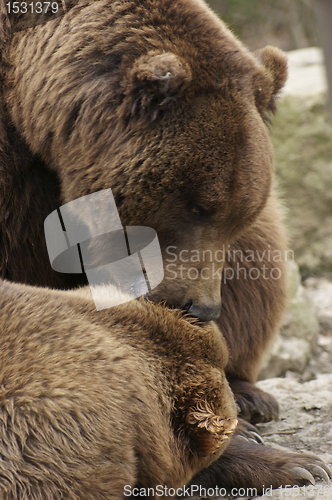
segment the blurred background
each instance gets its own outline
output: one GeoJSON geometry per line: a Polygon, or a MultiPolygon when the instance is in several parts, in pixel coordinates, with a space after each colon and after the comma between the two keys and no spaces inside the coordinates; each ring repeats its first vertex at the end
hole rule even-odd
{"type": "Polygon", "coordinates": [[[277,46],[286,51],[318,45],[317,32],[315,18],[314,7],[311,0],[209,0],[208,2],[211,7],[228,25],[231,30],[252,50],[262,47],[268,44],[277,46]]]}
{"type": "Polygon", "coordinates": [[[271,131],[274,146],[277,188],[286,208],[286,223],[288,231],[290,247],[294,250],[295,260],[300,269],[302,280],[312,277],[324,277],[332,281],[332,137],[331,114],[328,107],[328,91],[323,52],[319,45],[330,47],[332,57],[332,33],[332,0],[207,0],[210,6],[247,47],[252,51],[267,45],[274,45],[287,52],[289,63],[289,79],[279,101],[278,112],[272,121],[271,131]],[[326,20],[326,26],[321,25],[326,20]]]}

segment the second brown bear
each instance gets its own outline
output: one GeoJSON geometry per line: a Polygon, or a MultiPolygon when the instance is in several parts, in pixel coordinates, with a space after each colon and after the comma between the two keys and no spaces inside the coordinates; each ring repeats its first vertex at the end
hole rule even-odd
{"type": "Polygon", "coordinates": [[[174,489],[183,488],[196,472],[207,466],[224,451],[237,423],[235,402],[224,373],[228,357],[227,345],[214,325],[197,325],[177,311],[142,301],[132,301],[105,311],[97,312],[89,289],[72,292],[53,291],[0,282],[0,500],[54,500],[62,498],[80,500],[120,499],[145,488],[151,498],[174,496],[174,489]],[[151,493],[158,487],[160,495],[151,493]]]}

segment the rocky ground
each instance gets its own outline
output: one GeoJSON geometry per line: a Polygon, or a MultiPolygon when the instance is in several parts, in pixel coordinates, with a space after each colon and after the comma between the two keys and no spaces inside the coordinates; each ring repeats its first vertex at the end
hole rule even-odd
{"type": "MultiPolygon", "coordinates": [[[[258,425],[266,445],[272,444],[277,445],[300,452],[311,452],[318,456],[332,468],[332,373],[326,374],[318,374],[313,380],[302,383],[299,376],[289,371],[286,378],[277,378],[264,380],[258,384],[260,388],[275,395],[280,403],[280,419],[276,422],[258,425]]],[[[306,498],[312,500],[332,499],[332,485],[320,482],[315,485],[272,492],[270,496],[259,497],[265,500],[269,498],[277,499],[286,498],[306,498]]],[[[330,333],[330,346],[332,346],[332,331],[330,333]]],[[[332,358],[332,350],[329,354],[332,358]]]]}

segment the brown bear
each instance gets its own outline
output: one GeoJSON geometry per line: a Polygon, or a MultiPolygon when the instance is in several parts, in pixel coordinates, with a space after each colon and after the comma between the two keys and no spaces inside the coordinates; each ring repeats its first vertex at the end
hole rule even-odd
{"type": "Polygon", "coordinates": [[[38,14],[29,7],[27,13],[8,12],[8,4],[2,3],[2,37],[1,220],[0,276],[13,281],[59,288],[69,288],[84,283],[84,277],[61,275],[52,271],[46,251],[43,224],[47,215],[64,203],[104,188],[112,188],[123,225],[145,225],[156,229],[162,247],[165,266],[165,279],[151,294],[151,300],[166,300],[169,306],[183,309],[203,320],[216,320],[229,345],[230,357],[227,373],[243,415],[253,422],[271,419],[277,415],[277,402],[254,387],[261,357],[276,329],[285,304],[284,236],[277,202],[272,190],[272,153],[265,113],[275,109],[275,99],[286,78],[286,59],[279,50],[268,47],[252,56],[200,0],[116,1],[59,1],[57,13],[38,14]]]}
{"type": "MultiPolygon", "coordinates": [[[[201,0],[61,0],[57,9],[39,13],[34,8],[14,10],[11,2],[1,2],[0,36],[1,58],[0,191],[0,275],[7,280],[62,289],[76,287],[87,282],[83,276],[60,274],[52,271],[46,249],[43,225],[48,214],[66,202],[106,188],[112,189],[123,225],[145,225],[156,229],[161,244],[165,266],[165,279],[149,296],[154,302],[165,300],[169,307],[181,309],[204,321],[215,320],[231,351],[226,372],[243,416],[254,422],[277,416],[277,404],[274,398],[254,388],[261,357],[276,329],[285,304],[285,241],[278,203],[273,192],[272,151],[266,113],[275,110],[276,97],[286,78],[286,59],[279,50],[268,47],[252,55],[201,0]]],[[[310,465],[310,460],[260,448],[261,463],[257,463],[257,445],[233,440],[226,451],[227,460],[218,460],[210,471],[214,483],[229,484],[235,479],[238,484],[294,484],[308,479],[307,473],[300,479],[298,465],[310,465]]]]}
{"type": "Polygon", "coordinates": [[[184,319],[181,312],[158,305],[133,300],[124,305],[97,312],[89,289],[70,292],[45,290],[2,281],[0,286],[0,496],[2,500],[72,499],[83,500],[119,499],[136,488],[169,490],[181,488],[200,469],[207,466],[221,454],[237,424],[236,406],[224,372],[228,356],[226,343],[214,324],[195,324],[194,320],[184,319]]]}

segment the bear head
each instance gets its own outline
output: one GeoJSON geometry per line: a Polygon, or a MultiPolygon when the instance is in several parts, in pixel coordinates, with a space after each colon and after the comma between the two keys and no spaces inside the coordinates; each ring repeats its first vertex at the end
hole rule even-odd
{"type": "Polygon", "coordinates": [[[220,315],[222,258],[217,272],[213,268],[218,250],[234,241],[256,220],[270,197],[273,176],[272,153],[267,114],[275,111],[276,98],[286,79],[287,67],[285,56],[277,48],[267,47],[253,54],[247,50],[201,0],[140,0],[133,2],[102,0],[94,1],[68,1],[65,13],[28,28],[9,16],[3,60],[3,100],[4,112],[31,153],[39,158],[46,169],[55,171],[60,184],[59,205],[106,188],[112,189],[123,225],[146,225],[157,231],[164,258],[165,279],[151,294],[153,300],[166,300],[170,306],[188,309],[191,314],[204,320],[215,319],[220,315]]]}

